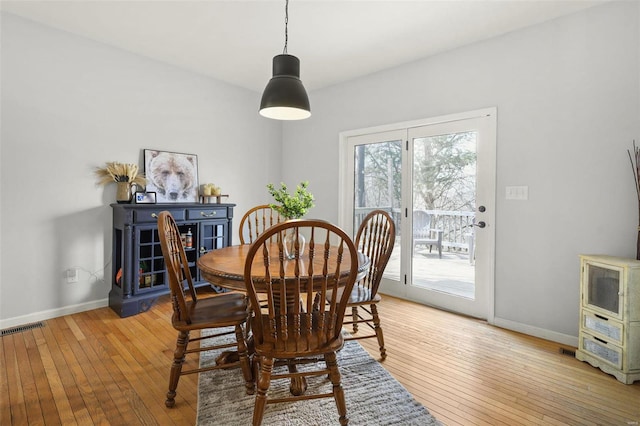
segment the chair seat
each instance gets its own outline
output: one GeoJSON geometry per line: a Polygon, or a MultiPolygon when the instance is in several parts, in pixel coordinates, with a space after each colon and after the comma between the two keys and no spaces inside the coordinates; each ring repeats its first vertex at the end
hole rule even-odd
{"type": "Polygon", "coordinates": [[[192,330],[206,328],[214,328],[235,325],[244,322],[247,317],[247,303],[245,295],[241,293],[224,293],[219,295],[206,298],[197,299],[197,301],[188,303],[187,305],[189,312],[190,323],[176,320],[176,314],[173,315],[172,322],[174,327],[179,330],[192,330]]]}
{"type": "MultiPolygon", "coordinates": [[[[377,303],[381,301],[381,297],[376,293],[372,298],[371,294],[371,290],[369,288],[356,284],[353,288],[348,301],[348,305],[364,305],[368,304],[377,303]]],[[[338,289],[338,299],[342,296],[343,289],[338,289]]],[[[331,299],[331,293],[330,290],[327,294],[327,300],[331,299]]]]}
{"type": "MultiPolygon", "coordinates": [[[[318,338],[325,333],[320,331],[316,320],[318,316],[314,316],[313,326],[309,333],[307,326],[306,316],[302,315],[300,323],[300,337],[297,339],[292,338],[286,341],[281,340],[275,341],[266,331],[264,335],[264,342],[260,343],[254,341],[256,354],[281,359],[288,359],[299,358],[302,351],[305,357],[310,356],[315,356],[330,352],[339,350],[343,347],[344,341],[340,332],[337,338],[327,342],[323,342],[318,338]]],[[[288,315],[287,327],[289,336],[294,336],[294,319],[293,315],[288,315]]],[[[269,319],[268,315],[260,315],[263,323],[263,330],[267,330],[269,319]]],[[[325,321],[325,327],[328,327],[329,321],[329,315],[326,315],[325,321]]],[[[276,322],[276,328],[280,331],[283,327],[276,322]]]]}

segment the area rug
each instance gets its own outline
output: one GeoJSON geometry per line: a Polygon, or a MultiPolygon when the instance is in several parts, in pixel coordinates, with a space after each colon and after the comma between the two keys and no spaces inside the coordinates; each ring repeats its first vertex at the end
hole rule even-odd
{"type": "MultiPolygon", "coordinates": [[[[346,401],[349,424],[354,426],[365,425],[442,425],[398,382],[356,341],[347,341],[344,347],[338,354],[338,360],[346,401]]],[[[209,371],[199,375],[199,383],[197,425],[251,425],[255,399],[255,395],[246,395],[243,378],[239,369],[209,371]]],[[[333,397],[267,405],[262,425],[268,426],[310,426],[339,424],[336,406],[333,397]]],[[[308,378],[308,392],[319,393],[330,391],[330,382],[326,376],[308,378]]],[[[288,394],[288,380],[277,380],[272,382],[268,395],[272,396],[288,394]]],[[[200,366],[210,365],[215,362],[216,352],[212,351],[201,354],[200,366]]],[[[231,336],[222,336],[219,341],[229,340],[231,336]]]]}

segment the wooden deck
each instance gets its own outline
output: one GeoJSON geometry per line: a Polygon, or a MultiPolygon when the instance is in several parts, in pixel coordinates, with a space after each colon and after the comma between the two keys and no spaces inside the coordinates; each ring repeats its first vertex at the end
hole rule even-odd
{"type": "MultiPolygon", "coordinates": [[[[429,254],[429,250],[420,248],[413,254],[413,285],[426,289],[444,292],[467,298],[473,298],[475,285],[475,267],[470,263],[468,253],[443,250],[441,259],[435,248],[429,254]]],[[[385,271],[385,277],[391,278],[400,281],[400,250],[399,243],[397,243],[385,271]]]]}

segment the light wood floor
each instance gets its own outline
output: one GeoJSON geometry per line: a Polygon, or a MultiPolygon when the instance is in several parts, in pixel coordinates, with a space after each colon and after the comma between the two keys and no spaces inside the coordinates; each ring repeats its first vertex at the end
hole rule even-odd
{"type": "MultiPolygon", "coordinates": [[[[640,383],[625,385],[585,363],[560,353],[560,345],[493,327],[481,321],[436,310],[390,297],[385,297],[380,307],[385,333],[388,356],[383,365],[423,404],[439,419],[448,425],[518,425],[522,424],[619,425],[637,425],[640,420],[640,383]]],[[[107,307],[46,321],[44,327],[4,336],[0,348],[0,425],[83,425],[100,424],[123,425],[194,425],[197,406],[197,375],[183,376],[179,384],[175,409],[165,409],[164,402],[170,364],[176,335],[170,325],[170,305],[165,297],[147,313],[121,319],[107,307]]],[[[377,346],[373,338],[359,341],[377,358],[377,346]]]]}

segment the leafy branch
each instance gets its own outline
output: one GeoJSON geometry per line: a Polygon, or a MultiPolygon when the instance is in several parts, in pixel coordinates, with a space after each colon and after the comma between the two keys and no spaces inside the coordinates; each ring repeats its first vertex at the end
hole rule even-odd
{"type": "Polygon", "coordinates": [[[280,183],[280,189],[276,189],[274,185],[270,182],[267,186],[268,191],[279,204],[270,204],[270,207],[275,210],[287,219],[297,219],[303,217],[310,208],[314,207],[314,196],[307,190],[309,182],[304,181],[297,185],[296,189],[293,195],[289,194],[285,183],[280,183]]]}

